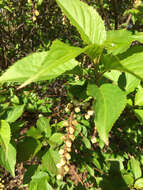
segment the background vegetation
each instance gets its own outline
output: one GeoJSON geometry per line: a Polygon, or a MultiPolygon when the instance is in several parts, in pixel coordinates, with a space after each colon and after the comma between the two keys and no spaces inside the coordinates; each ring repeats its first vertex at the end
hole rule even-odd
{"type": "MultiPolygon", "coordinates": [[[[77,57],[80,66],[55,79],[33,83],[24,88],[17,90],[19,83],[14,83],[8,82],[0,85],[0,141],[3,137],[2,126],[7,126],[5,131],[7,141],[11,138],[12,146],[7,156],[0,147],[0,174],[1,178],[0,190],[29,189],[29,190],[50,189],[85,189],[112,190],[143,189],[143,180],[142,173],[143,165],[142,146],[143,128],[142,124],[143,120],[143,93],[142,82],[138,79],[134,79],[122,72],[105,73],[104,77],[100,76],[103,71],[103,67],[99,67],[100,72],[96,75],[94,62],[86,54],[82,54],[77,57]],[[93,97],[87,95],[87,80],[91,81],[95,80],[98,85],[109,82],[117,85],[126,92],[127,98],[127,105],[112,129],[109,136],[109,144],[105,144],[99,137],[94,122],[94,112],[93,97]],[[68,161],[66,170],[66,174],[58,174],[58,167],[57,163],[61,157],[56,155],[58,151],[61,155],[64,147],[65,139],[66,135],[70,135],[70,130],[74,130],[74,134],[71,138],[72,142],[72,149],[66,152],[68,161]],[[129,83],[126,78],[130,78],[129,83]]],[[[40,52],[49,50],[53,41],[57,38],[69,46],[69,44],[79,47],[85,47],[76,28],[70,22],[57,4],[55,0],[0,0],[0,59],[1,75],[10,66],[18,60],[34,52],[40,52]]],[[[87,4],[96,9],[104,21],[106,30],[119,30],[131,31],[132,35],[143,31],[143,6],[142,1],[126,0],[82,0],[87,4]]],[[[128,43],[126,36],[119,33],[110,38],[127,52],[126,44],[128,43]]],[[[128,47],[135,48],[142,53],[143,36],[141,32],[141,40],[132,40],[128,47]]],[[[121,51],[123,57],[126,55],[121,51]]]]}

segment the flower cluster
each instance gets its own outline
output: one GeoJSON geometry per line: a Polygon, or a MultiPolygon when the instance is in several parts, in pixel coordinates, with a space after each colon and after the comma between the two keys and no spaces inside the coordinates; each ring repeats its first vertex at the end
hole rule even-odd
{"type": "Polygon", "coordinates": [[[56,165],[60,170],[61,171],[59,175],[57,175],[57,179],[61,179],[64,175],[68,173],[70,165],[70,163],[71,155],[70,155],[72,143],[75,139],[74,133],[75,129],[74,130],[74,125],[78,123],[75,121],[72,122],[72,123],[65,121],[66,130],[66,134],[63,137],[64,142],[64,146],[59,150],[60,158],[61,158],[59,163],[56,165]]]}
{"type": "Polygon", "coordinates": [[[3,181],[0,177],[0,190],[4,190],[4,179],[3,181]]]}

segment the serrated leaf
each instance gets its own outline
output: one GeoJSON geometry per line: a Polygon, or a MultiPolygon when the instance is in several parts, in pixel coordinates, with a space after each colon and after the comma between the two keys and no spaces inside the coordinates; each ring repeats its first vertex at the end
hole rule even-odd
{"type": "Polygon", "coordinates": [[[47,170],[48,171],[56,175],[59,173],[57,172],[59,172],[57,167],[56,166],[57,163],[59,163],[60,159],[58,152],[57,152],[50,148],[46,154],[44,154],[43,158],[42,156],[42,164],[47,170]]]}
{"type": "Polygon", "coordinates": [[[143,109],[136,109],[134,110],[135,114],[142,124],[143,122],[143,109]]]}
{"type": "Polygon", "coordinates": [[[8,149],[11,137],[11,130],[9,124],[4,120],[0,120],[0,145],[3,146],[4,151],[5,149],[6,158],[8,158],[8,149]]]}
{"type": "Polygon", "coordinates": [[[8,156],[6,159],[5,151],[1,146],[0,149],[0,165],[4,167],[5,169],[9,171],[12,176],[15,177],[15,172],[16,156],[16,149],[10,144],[9,143],[8,150],[8,156]]]}
{"type": "Polygon", "coordinates": [[[139,85],[140,81],[140,80],[133,75],[129,73],[123,73],[119,71],[111,70],[113,71],[107,72],[105,73],[104,76],[114,82],[114,84],[119,85],[120,88],[125,90],[126,92],[126,94],[128,94],[135,90],[135,88],[139,85]]]}
{"type": "Polygon", "coordinates": [[[142,189],[143,187],[143,178],[138,179],[135,183],[134,186],[134,187],[138,189],[142,189]]]}
{"type": "Polygon", "coordinates": [[[49,143],[52,148],[54,148],[62,144],[63,142],[63,138],[62,140],[63,134],[61,133],[54,133],[49,139],[49,143]]]}
{"type": "Polygon", "coordinates": [[[63,43],[58,40],[57,40],[55,41],[54,41],[49,51],[40,53],[35,53],[24,58],[18,61],[7,70],[0,78],[0,82],[25,82],[19,87],[21,88],[32,82],[34,82],[44,80],[48,80],[54,78],[55,78],[65,72],[65,71],[73,69],[74,67],[78,65],[78,63],[74,58],[83,52],[85,50],[77,47],[73,47],[63,43]]]}
{"type": "Polygon", "coordinates": [[[125,72],[128,72],[132,74],[138,78],[142,80],[143,78],[143,63],[142,65],[143,59],[143,52],[138,52],[140,53],[136,53],[126,58],[121,60],[116,56],[114,56],[110,54],[103,57],[102,58],[101,60],[104,65],[107,71],[108,70],[117,70],[125,72]]]}
{"type": "Polygon", "coordinates": [[[143,106],[143,88],[140,86],[139,85],[137,92],[135,96],[135,105],[142,106],[143,106]]]}
{"type": "Polygon", "coordinates": [[[100,137],[107,145],[108,143],[108,135],[113,125],[120,115],[121,113],[124,109],[126,105],[126,96],[124,92],[117,86],[112,84],[105,84],[103,85],[99,88],[95,85],[90,84],[88,87],[87,91],[89,95],[93,96],[95,99],[96,100],[94,108],[95,114],[95,123],[100,137]]]}
{"type": "Polygon", "coordinates": [[[109,30],[107,33],[107,39],[105,43],[105,47],[107,48],[109,54],[110,53],[114,53],[112,54],[116,55],[125,51],[129,48],[132,41],[134,41],[129,37],[133,35],[132,34],[130,31],[124,30],[109,30]]]}
{"type": "Polygon", "coordinates": [[[93,7],[91,7],[84,3],[79,0],[73,0],[75,1],[67,0],[57,0],[57,2],[60,7],[71,22],[77,29],[81,36],[83,40],[86,44],[91,44],[102,45],[106,39],[106,33],[103,21],[97,12],[93,7]]]}
{"type": "Polygon", "coordinates": [[[38,129],[41,133],[45,133],[45,135],[48,139],[51,135],[51,127],[49,121],[49,120],[44,117],[40,117],[37,121],[37,123],[36,124],[38,129]]]}
{"type": "Polygon", "coordinates": [[[32,177],[32,181],[30,182],[28,190],[42,190],[40,189],[45,190],[53,190],[52,186],[48,183],[49,176],[48,175],[46,172],[38,172],[32,177]]]}
{"type": "Polygon", "coordinates": [[[24,139],[17,144],[17,159],[19,162],[26,161],[34,157],[35,155],[40,149],[42,145],[41,142],[39,145],[38,140],[35,139],[31,137],[25,137],[24,139]]]}
{"type": "Polygon", "coordinates": [[[89,138],[83,137],[82,141],[83,141],[86,147],[86,148],[91,149],[91,144],[89,140],[87,139],[89,138]]]}
{"type": "Polygon", "coordinates": [[[13,107],[8,109],[6,118],[5,119],[7,122],[12,123],[16,121],[20,116],[21,118],[22,113],[23,115],[24,109],[24,105],[16,105],[18,106],[13,106],[13,107]]]}
{"type": "Polygon", "coordinates": [[[137,159],[136,160],[133,156],[130,160],[132,170],[135,177],[135,179],[137,179],[141,177],[142,175],[141,166],[140,168],[140,163],[137,159]]]}

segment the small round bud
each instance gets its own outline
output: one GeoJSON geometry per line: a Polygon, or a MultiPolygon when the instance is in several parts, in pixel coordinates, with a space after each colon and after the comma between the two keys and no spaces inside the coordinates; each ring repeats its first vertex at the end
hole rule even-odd
{"type": "Polygon", "coordinates": [[[72,134],[74,133],[74,128],[73,127],[69,127],[69,133],[72,134]]]}
{"type": "Polygon", "coordinates": [[[61,140],[66,140],[66,136],[64,134],[61,138],[61,140]]]}
{"type": "Polygon", "coordinates": [[[67,127],[69,124],[67,120],[65,120],[63,124],[63,126],[67,127]]]}
{"type": "Polygon", "coordinates": [[[34,11],[34,12],[37,17],[39,15],[39,11],[37,10],[34,11]]]}
{"type": "Polygon", "coordinates": [[[75,81],[78,81],[79,80],[79,76],[77,74],[75,77],[75,81]]]}
{"type": "Polygon", "coordinates": [[[58,180],[61,180],[62,179],[62,175],[58,174],[57,177],[58,180]]]}
{"type": "Polygon", "coordinates": [[[71,155],[68,153],[66,153],[65,156],[66,159],[69,160],[71,159],[71,155]]]}
{"type": "Polygon", "coordinates": [[[95,136],[92,136],[91,141],[93,144],[97,142],[97,140],[95,136]]]}
{"type": "Polygon", "coordinates": [[[32,18],[33,21],[36,21],[36,17],[34,15],[32,18]]]}
{"type": "Polygon", "coordinates": [[[70,110],[67,106],[65,109],[65,112],[69,112],[70,110]]]}
{"type": "Polygon", "coordinates": [[[67,147],[71,147],[72,144],[70,140],[67,140],[65,143],[67,147]]]}
{"type": "Polygon", "coordinates": [[[60,163],[56,164],[57,169],[58,168],[61,168],[62,167],[61,163],[60,163]]]}
{"type": "Polygon", "coordinates": [[[73,142],[75,140],[75,136],[74,135],[70,135],[69,137],[73,142]]]}
{"type": "Polygon", "coordinates": [[[72,123],[75,127],[78,123],[77,120],[73,120],[72,123]]]}
{"type": "Polygon", "coordinates": [[[59,152],[60,155],[63,155],[64,153],[64,149],[60,149],[59,152]]]}
{"type": "Polygon", "coordinates": [[[67,147],[67,152],[71,152],[71,148],[69,147],[67,147]]]}
{"type": "Polygon", "coordinates": [[[66,165],[65,164],[64,169],[66,173],[70,170],[69,169],[68,165],[66,165]]]}
{"type": "Polygon", "coordinates": [[[90,115],[86,114],[85,113],[85,118],[87,121],[90,117],[90,115]]]}
{"type": "Polygon", "coordinates": [[[63,157],[60,162],[61,166],[65,165],[66,163],[66,161],[63,157]]]}
{"type": "Polygon", "coordinates": [[[94,113],[94,111],[92,110],[88,110],[87,114],[90,116],[92,116],[94,113]]]}
{"type": "Polygon", "coordinates": [[[80,111],[80,107],[77,107],[74,109],[76,113],[79,113],[80,111]]]}

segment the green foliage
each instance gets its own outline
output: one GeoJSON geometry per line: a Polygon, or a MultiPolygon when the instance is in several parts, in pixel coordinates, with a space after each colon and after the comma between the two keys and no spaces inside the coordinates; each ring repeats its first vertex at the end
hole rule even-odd
{"type": "Polygon", "coordinates": [[[143,39],[143,33],[141,29],[136,30],[137,22],[140,18],[136,11],[140,11],[138,7],[134,1],[115,2],[104,0],[99,2],[89,1],[85,2],[78,0],[59,0],[47,2],[43,0],[31,1],[32,0],[24,1],[24,8],[21,1],[13,2],[0,1],[1,13],[0,18],[2,33],[2,38],[0,46],[0,51],[6,67],[10,64],[7,60],[13,57],[12,62],[15,62],[5,72],[1,71],[0,82],[0,115],[1,119],[0,124],[0,165],[15,178],[15,167],[17,163],[21,163],[26,171],[24,175],[23,184],[28,187],[28,190],[53,189],[61,190],[68,189],[87,189],[91,190],[100,189],[105,190],[109,189],[112,190],[143,189],[142,166],[143,166],[142,145],[143,134],[142,130],[143,116],[143,85],[142,81],[143,77],[143,49],[142,45],[143,39]],[[21,15],[18,18],[19,10],[19,6],[23,7],[21,15]],[[131,21],[135,24],[129,32],[130,27],[131,21]],[[19,33],[19,27],[23,29],[19,33]],[[29,34],[29,30],[34,32],[29,34]],[[123,14],[124,18],[120,18],[123,14]]]}

